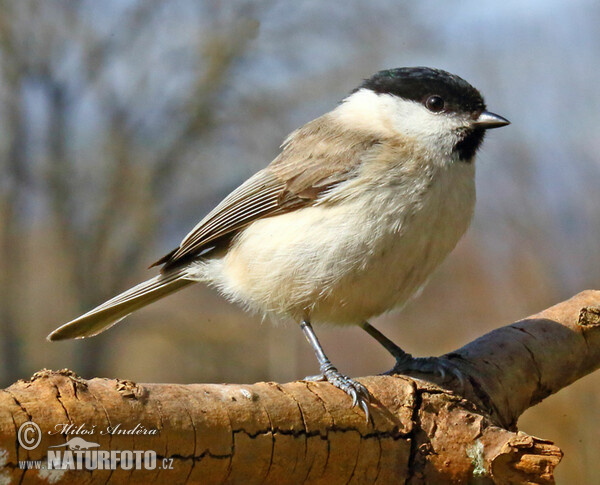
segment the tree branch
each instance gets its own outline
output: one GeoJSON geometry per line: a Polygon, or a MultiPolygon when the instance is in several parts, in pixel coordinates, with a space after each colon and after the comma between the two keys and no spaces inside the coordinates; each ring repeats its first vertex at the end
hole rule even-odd
{"type": "Polygon", "coordinates": [[[217,384],[138,384],[128,381],[105,379],[82,380],[70,371],[40,371],[27,381],[21,380],[0,393],[0,447],[1,475],[14,481],[45,479],[49,470],[22,470],[17,465],[20,460],[45,460],[49,446],[61,445],[74,436],[73,428],[105,450],[154,450],[160,458],[173,459],[173,470],[54,471],[53,483],[70,483],[81,478],[103,481],[110,477],[111,483],[141,483],[169,481],[195,483],[247,483],[249,478],[259,483],[458,483],[476,480],[481,483],[553,483],[553,471],[563,454],[553,443],[516,431],[516,421],[526,409],[600,366],[600,291],[586,291],[536,315],[494,331],[445,356],[461,370],[467,381],[461,386],[455,377],[420,379],[415,376],[373,376],[360,379],[372,395],[371,420],[367,423],[361,410],[350,407],[349,397],[326,382],[259,383],[251,385],[217,384]],[[34,421],[42,428],[42,443],[30,452],[18,445],[15,432],[25,421],[34,421]],[[117,426],[122,430],[138,429],[138,434],[105,433],[117,426]],[[82,434],[80,429],[93,430],[92,434],[82,434]],[[59,426],[74,425],[70,432],[59,426]],[[139,430],[157,430],[154,435],[139,430]]]}

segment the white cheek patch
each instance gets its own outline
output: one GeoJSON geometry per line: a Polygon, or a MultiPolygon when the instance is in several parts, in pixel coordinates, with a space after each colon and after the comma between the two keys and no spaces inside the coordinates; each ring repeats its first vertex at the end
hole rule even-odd
{"type": "Polygon", "coordinates": [[[431,150],[438,150],[445,153],[450,152],[458,140],[457,135],[459,129],[466,126],[466,122],[457,116],[450,115],[446,113],[433,113],[420,103],[413,101],[409,101],[390,95],[380,95],[382,106],[387,114],[395,130],[399,133],[417,140],[431,150]]]}
{"type": "Polygon", "coordinates": [[[426,136],[446,134],[457,127],[457,120],[442,113],[433,113],[420,103],[413,101],[408,101],[400,99],[391,95],[380,95],[383,98],[382,103],[390,117],[395,128],[405,134],[411,136],[426,136]]]}
{"type": "Polygon", "coordinates": [[[348,97],[332,114],[340,121],[355,129],[360,129],[385,136],[406,136],[416,140],[432,151],[438,151],[446,154],[450,152],[458,140],[457,133],[459,129],[466,126],[467,122],[459,117],[443,113],[433,113],[420,103],[406,100],[389,94],[378,94],[368,89],[361,89],[348,97]]]}

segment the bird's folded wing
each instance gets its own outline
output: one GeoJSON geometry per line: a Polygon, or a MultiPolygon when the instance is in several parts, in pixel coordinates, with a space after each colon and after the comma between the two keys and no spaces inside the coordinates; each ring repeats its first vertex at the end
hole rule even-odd
{"type": "Polygon", "coordinates": [[[162,264],[171,267],[184,259],[198,255],[214,241],[226,235],[231,235],[240,229],[261,218],[273,216],[313,204],[316,199],[326,191],[340,183],[351,178],[356,174],[361,162],[367,154],[376,148],[378,140],[373,137],[356,137],[349,139],[348,134],[335,131],[329,132],[320,118],[291,134],[284,144],[282,152],[270,165],[253,176],[231,193],[204,218],[193,229],[183,240],[179,247],[152,265],[162,264]]]}

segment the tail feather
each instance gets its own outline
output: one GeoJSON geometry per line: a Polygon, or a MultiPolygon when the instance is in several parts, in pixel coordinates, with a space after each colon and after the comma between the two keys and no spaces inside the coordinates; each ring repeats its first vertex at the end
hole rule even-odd
{"type": "Polygon", "coordinates": [[[96,335],[111,327],[133,312],[169,294],[179,290],[194,282],[183,278],[184,271],[175,271],[167,274],[162,274],[148,280],[118,295],[79,317],[63,325],[48,335],[47,339],[52,341],[76,338],[82,338],[96,335]]]}

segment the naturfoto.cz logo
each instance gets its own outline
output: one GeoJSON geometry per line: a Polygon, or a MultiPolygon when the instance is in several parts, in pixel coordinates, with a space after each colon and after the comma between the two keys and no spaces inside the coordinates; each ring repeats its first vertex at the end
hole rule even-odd
{"type": "MultiPolygon", "coordinates": [[[[158,463],[156,451],[150,450],[100,450],[100,444],[93,441],[88,441],[79,436],[72,436],[65,443],[48,447],[46,460],[28,460],[19,462],[19,468],[24,469],[72,470],[115,470],[119,468],[125,470],[140,469],[153,470],[157,468],[162,469],[172,469],[173,459],[165,458],[158,463]]],[[[79,434],[92,435],[97,431],[99,435],[130,434],[144,434],[153,435],[159,432],[155,429],[148,429],[138,424],[134,429],[127,430],[118,425],[101,430],[96,430],[95,426],[88,428],[84,425],[78,427],[72,424],[60,424],[55,426],[55,431],[49,431],[47,435],[62,434],[66,436],[79,434]]],[[[26,450],[30,451],[35,449],[40,445],[43,435],[39,426],[34,421],[27,421],[20,426],[17,433],[17,439],[20,446],[26,450]]]]}

